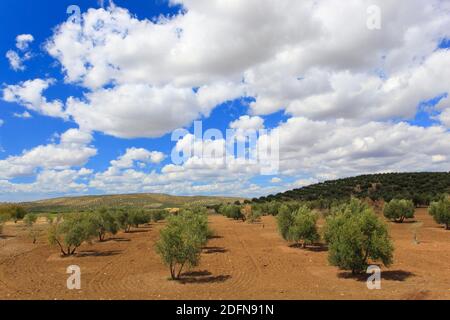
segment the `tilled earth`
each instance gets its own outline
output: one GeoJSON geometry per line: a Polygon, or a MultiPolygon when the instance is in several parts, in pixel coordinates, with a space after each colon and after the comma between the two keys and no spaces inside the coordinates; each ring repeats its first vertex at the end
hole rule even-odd
{"type": "Polygon", "coordinates": [[[0,240],[0,299],[315,299],[450,299],[450,233],[434,222],[425,209],[418,209],[414,221],[402,224],[388,223],[395,246],[395,263],[389,268],[382,268],[382,290],[369,290],[366,285],[367,276],[356,278],[328,264],[326,246],[307,249],[290,247],[278,234],[274,217],[264,217],[262,223],[254,224],[232,221],[220,216],[210,216],[210,224],[216,235],[203,250],[200,265],[184,274],[182,281],[168,281],[168,270],[162,263],[154,247],[164,223],[153,224],[137,229],[128,234],[122,233],[103,243],[84,244],[73,258],[60,258],[58,248],[47,245],[44,232],[37,244],[33,244],[22,224],[8,224],[4,229],[3,236],[0,240]],[[68,290],[66,282],[69,275],[65,272],[70,264],[81,267],[81,290],[68,290]],[[418,242],[414,241],[415,232],[418,242]]]}

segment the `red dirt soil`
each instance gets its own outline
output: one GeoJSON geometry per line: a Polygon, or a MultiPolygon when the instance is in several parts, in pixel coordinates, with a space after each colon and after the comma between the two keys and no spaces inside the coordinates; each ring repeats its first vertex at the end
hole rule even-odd
{"type": "Polygon", "coordinates": [[[0,299],[450,299],[450,233],[434,222],[425,209],[418,209],[415,221],[401,224],[388,223],[395,244],[394,263],[390,268],[382,268],[382,290],[368,290],[364,279],[354,277],[328,264],[326,248],[304,249],[290,247],[278,234],[275,219],[271,217],[264,217],[262,223],[254,224],[233,221],[214,215],[210,217],[210,223],[216,234],[203,251],[200,265],[184,274],[183,281],[168,281],[168,271],[153,248],[164,222],[137,229],[128,234],[122,233],[109,241],[83,245],[75,257],[61,259],[57,248],[46,244],[44,234],[34,246],[22,225],[9,225],[5,227],[0,243],[0,299]],[[81,269],[82,288],[78,291],[68,290],[66,286],[66,267],[77,264],[81,269]],[[417,230],[418,244],[414,243],[414,230],[417,230]]]}

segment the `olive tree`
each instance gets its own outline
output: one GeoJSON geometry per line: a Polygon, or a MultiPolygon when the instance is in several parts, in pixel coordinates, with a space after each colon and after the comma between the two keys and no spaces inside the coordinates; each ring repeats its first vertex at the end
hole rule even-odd
{"type": "Polygon", "coordinates": [[[38,216],[38,215],[30,213],[24,217],[23,221],[25,225],[29,231],[29,235],[33,240],[33,244],[35,244],[40,234],[40,230],[36,229],[34,226],[37,220],[38,216]]]}
{"type": "Polygon", "coordinates": [[[409,200],[401,199],[394,199],[384,205],[384,216],[387,218],[396,222],[402,223],[405,219],[414,218],[415,207],[413,201],[409,200]]]}
{"type": "Polygon", "coordinates": [[[241,213],[244,215],[245,219],[248,223],[255,223],[261,221],[262,213],[259,209],[255,208],[254,208],[250,205],[246,204],[246,206],[245,204],[241,210],[241,213]]]}
{"type": "Polygon", "coordinates": [[[188,210],[182,210],[179,215],[180,220],[186,227],[191,232],[197,237],[197,240],[202,246],[206,244],[208,240],[208,238],[212,233],[209,227],[208,222],[208,216],[206,211],[198,209],[194,210],[190,209],[188,210]]]}
{"type": "Polygon", "coordinates": [[[280,202],[274,201],[272,201],[267,204],[267,208],[268,212],[267,213],[271,215],[276,216],[281,205],[280,202]]]}
{"type": "Polygon", "coordinates": [[[13,206],[12,208],[11,215],[11,219],[16,223],[20,220],[22,220],[27,214],[27,210],[24,208],[20,206],[13,206]]]}
{"type": "Polygon", "coordinates": [[[161,257],[164,263],[169,267],[171,278],[174,280],[179,279],[185,266],[193,267],[199,264],[202,247],[206,244],[208,235],[208,221],[206,215],[188,210],[184,210],[178,216],[170,216],[166,227],[160,231],[160,238],[156,245],[156,251],[161,257]]]}
{"type": "Polygon", "coordinates": [[[120,228],[124,230],[126,233],[130,232],[132,227],[139,227],[139,225],[145,224],[151,222],[152,217],[150,213],[146,212],[143,210],[127,210],[121,209],[115,213],[115,217],[116,221],[120,228]]]}
{"type": "Polygon", "coordinates": [[[51,225],[48,231],[48,239],[50,244],[59,246],[62,255],[67,256],[74,255],[77,249],[83,242],[92,240],[90,239],[95,236],[95,230],[89,218],[84,214],[67,214],[60,220],[51,225]]]}
{"type": "Polygon", "coordinates": [[[292,210],[286,205],[285,204],[281,206],[280,207],[278,211],[277,220],[277,222],[278,228],[281,235],[284,239],[288,239],[289,237],[289,230],[293,223],[294,218],[292,214],[292,210]]]}
{"type": "Polygon", "coordinates": [[[438,224],[442,224],[445,225],[445,229],[448,230],[450,229],[450,200],[448,196],[444,196],[438,201],[432,202],[430,205],[429,212],[438,224]]]}
{"type": "Polygon", "coordinates": [[[132,219],[129,211],[122,209],[118,209],[114,214],[114,215],[116,222],[120,229],[121,229],[126,233],[130,232],[132,227],[132,219]]]}
{"type": "Polygon", "coordinates": [[[222,208],[221,209],[221,213],[225,216],[231,219],[238,220],[244,220],[245,218],[244,214],[242,214],[240,206],[234,205],[226,205],[222,208]]]}
{"type": "Polygon", "coordinates": [[[393,260],[393,245],[388,233],[386,225],[379,219],[371,208],[357,200],[352,199],[350,203],[340,207],[327,217],[324,237],[329,246],[329,262],[333,265],[345,270],[351,270],[353,274],[363,272],[367,268],[369,259],[373,261],[381,261],[385,266],[389,266],[393,260]]]}
{"type": "Polygon", "coordinates": [[[133,226],[137,228],[141,225],[147,224],[150,223],[152,218],[150,213],[146,212],[143,210],[131,210],[128,217],[129,221],[129,223],[133,226]]]}
{"type": "Polygon", "coordinates": [[[167,213],[166,210],[160,209],[162,210],[153,210],[151,213],[151,218],[154,223],[155,221],[155,223],[165,219],[167,213]]]}
{"type": "Polygon", "coordinates": [[[17,205],[5,205],[0,207],[0,215],[4,215],[9,217],[9,219],[13,220],[15,224],[16,223],[24,218],[27,213],[27,211],[24,207],[17,205]]]}
{"type": "Polygon", "coordinates": [[[317,242],[320,238],[317,228],[317,222],[318,218],[317,214],[305,206],[301,206],[298,210],[293,212],[293,217],[292,224],[288,231],[288,240],[296,243],[301,242],[304,249],[308,244],[313,244],[317,242]]]}
{"type": "Polygon", "coordinates": [[[0,234],[1,234],[3,230],[3,226],[5,222],[9,220],[9,216],[5,214],[0,214],[0,234]]]}
{"type": "Polygon", "coordinates": [[[104,241],[107,233],[108,234],[116,235],[119,230],[119,226],[113,213],[105,208],[96,211],[89,214],[88,218],[90,222],[94,232],[96,233],[100,242],[104,241]]]}
{"type": "Polygon", "coordinates": [[[298,243],[301,242],[304,249],[309,244],[317,242],[320,238],[317,228],[317,221],[318,217],[314,212],[304,205],[293,211],[290,207],[284,205],[279,208],[277,218],[278,228],[281,235],[285,240],[298,243]]]}

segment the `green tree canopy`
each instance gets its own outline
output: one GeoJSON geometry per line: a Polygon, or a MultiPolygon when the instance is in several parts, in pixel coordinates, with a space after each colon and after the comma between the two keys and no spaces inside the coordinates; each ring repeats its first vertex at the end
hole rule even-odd
{"type": "Polygon", "coordinates": [[[74,213],[72,214],[65,214],[61,220],[51,225],[48,231],[48,239],[50,244],[54,245],[58,245],[63,256],[73,255],[82,243],[89,240],[97,234],[89,218],[86,214],[78,213],[74,213]]]}
{"type": "Polygon", "coordinates": [[[415,208],[414,204],[412,200],[401,199],[394,199],[384,205],[384,216],[389,219],[398,222],[402,223],[406,219],[414,218],[415,208]]]}
{"type": "Polygon", "coordinates": [[[327,217],[325,232],[325,239],[329,245],[329,262],[333,265],[345,270],[350,270],[354,273],[359,273],[364,271],[369,265],[369,259],[373,261],[381,261],[384,265],[389,266],[393,260],[393,245],[389,236],[386,225],[380,221],[372,209],[363,204],[359,200],[352,199],[349,204],[334,211],[333,214],[327,217]]]}
{"type": "Polygon", "coordinates": [[[317,228],[317,221],[318,217],[317,214],[310,209],[305,205],[300,206],[298,209],[292,210],[288,205],[282,205],[279,210],[277,217],[278,228],[281,235],[285,240],[295,242],[302,242],[303,248],[308,244],[316,243],[320,238],[317,228]]]}
{"type": "Polygon", "coordinates": [[[172,279],[179,279],[185,266],[193,267],[199,264],[202,246],[207,243],[208,233],[208,222],[207,215],[203,213],[195,212],[188,210],[184,210],[178,215],[169,217],[166,227],[160,231],[160,238],[156,245],[156,251],[161,257],[164,263],[169,267],[170,273],[172,279]]]}
{"type": "Polygon", "coordinates": [[[103,208],[90,213],[89,212],[88,218],[91,224],[94,233],[97,234],[99,241],[104,241],[107,233],[114,235],[119,231],[120,227],[118,222],[113,211],[103,208]]]}
{"type": "Polygon", "coordinates": [[[445,225],[445,229],[449,230],[450,226],[450,201],[449,197],[447,195],[443,196],[442,196],[440,200],[435,202],[432,202],[429,209],[429,212],[433,217],[437,223],[445,225]]]}

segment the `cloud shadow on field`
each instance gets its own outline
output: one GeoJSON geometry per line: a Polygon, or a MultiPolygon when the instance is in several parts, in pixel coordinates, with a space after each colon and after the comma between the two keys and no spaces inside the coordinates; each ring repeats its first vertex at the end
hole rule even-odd
{"type": "Polygon", "coordinates": [[[183,273],[179,282],[183,284],[194,284],[213,283],[217,283],[224,282],[231,278],[231,276],[229,275],[223,275],[213,276],[209,271],[205,270],[201,271],[196,271],[183,273]]]}
{"type": "MultiPolygon", "coordinates": [[[[402,270],[389,270],[385,271],[381,271],[381,280],[396,281],[404,281],[409,278],[415,276],[415,274],[411,272],[402,270]]],[[[361,273],[363,274],[353,274],[350,272],[342,272],[338,274],[339,279],[340,278],[347,279],[354,279],[358,281],[365,282],[366,282],[368,278],[371,274],[361,273]]]]}

